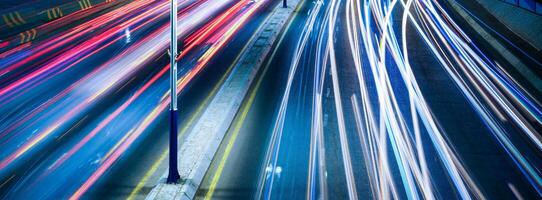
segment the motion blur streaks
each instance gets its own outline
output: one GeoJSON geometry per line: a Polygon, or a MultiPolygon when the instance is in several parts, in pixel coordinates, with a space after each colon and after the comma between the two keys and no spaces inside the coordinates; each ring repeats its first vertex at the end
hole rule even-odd
{"type": "MultiPolygon", "coordinates": [[[[276,30],[280,35],[256,76],[197,194],[201,198],[254,199],[539,199],[542,195],[542,83],[540,71],[542,59],[527,42],[522,41],[499,22],[488,23],[476,7],[461,0],[301,0],[283,30],[276,30]]],[[[39,25],[36,38],[13,45],[3,38],[0,42],[0,199],[82,199],[112,194],[106,198],[137,198],[144,195],[165,167],[167,144],[159,138],[167,133],[167,126],[163,123],[169,103],[168,90],[169,2],[165,0],[133,0],[98,11],[98,6],[39,25]],[[112,179],[129,179],[130,184],[109,185],[112,179]],[[107,187],[119,187],[113,194],[97,192],[107,187]],[[141,166],[137,171],[126,170],[118,166],[141,166]]],[[[187,130],[222,82],[214,80],[227,77],[245,44],[268,17],[270,9],[283,9],[279,0],[178,0],[179,80],[177,84],[181,108],[181,122],[187,130]]]]}
{"type": "MultiPolygon", "coordinates": [[[[272,115],[272,121],[245,120],[245,134],[251,133],[251,123],[266,123],[270,131],[266,135],[268,143],[261,158],[243,153],[259,147],[243,147],[251,141],[236,141],[241,149],[223,157],[254,157],[263,161],[254,167],[233,160],[231,169],[207,176],[236,177],[231,173],[240,173],[239,167],[249,171],[259,167],[257,186],[246,193],[260,199],[325,199],[329,198],[350,199],[461,199],[540,198],[542,191],[540,154],[542,150],[540,131],[542,127],[539,82],[517,81],[524,78],[516,72],[518,66],[500,60],[510,60],[509,55],[486,44],[500,41],[483,41],[474,28],[459,26],[465,22],[451,4],[459,4],[454,1],[420,0],[306,0],[302,4],[285,36],[267,63],[271,66],[286,66],[268,77],[283,77],[279,83],[269,83],[268,87],[280,89],[274,100],[274,112],[257,114],[258,103],[251,104],[254,114],[250,117],[264,119],[272,115]]],[[[230,197],[228,192],[220,194],[220,190],[244,192],[247,186],[237,188],[234,180],[223,179],[210,185],[216,191],[206,198],[230,197]]],[[[524,55],[516,57],[535,58],[527,51],[518,51],[524,55]]],[[[485,26],[488,32],[495,32],[500,29],[485,26]]],[[[534,70],[542,67],[529,60],[534,70]]],[[[517,47],[512,42],[498,45],[517,47]]]]}
{"type": "MultiPolygon", "coordinates": [[[[0,179],[3,185],[10,184],[9,189],[2,188],[2,197],[10,199],[63,198],[80,199],[107,171],[124,154],[130,150],[130,146],[150,130],[156,120],[168,106],[168,70],[166,49],[169,42],[168,1],[157,0],[153,1],[134,1],[54,34],[46,39],[34,41],[2,53],[0,63],[0,122],[0,179]]],[[[178,87],[179,94],[197,76],[208,63],[232,38],[268,1],[235,1],[181,0],[179,4],[179,40],[183,40],[178,87]]]]}

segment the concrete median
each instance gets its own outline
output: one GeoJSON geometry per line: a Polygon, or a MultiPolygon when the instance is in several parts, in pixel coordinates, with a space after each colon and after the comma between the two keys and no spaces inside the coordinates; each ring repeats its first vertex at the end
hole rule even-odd
{"type": "MultiPolygon", "coordinates": [[[[173,199],[193,199],[210,165],[212,160],[218,149],[220,144],[240,107],[242,102],[258,72],[266,57],[277,39],[291,19],[292,14],[299,4],[300,0],[290,0],[288,8],[283,8],[280,2],[250,40],[237,61],[232,71],[216,95],[200,118],[189,132],[185,140],[181,142],[181,147],[179,150],[179,170],[181,178],[181,184],[165,184],[165,180],[155,186],[146,199],[150,200],[173,199]]],[[[162,177],[163,181],[167,176],[167,171],[162,177]]]]}

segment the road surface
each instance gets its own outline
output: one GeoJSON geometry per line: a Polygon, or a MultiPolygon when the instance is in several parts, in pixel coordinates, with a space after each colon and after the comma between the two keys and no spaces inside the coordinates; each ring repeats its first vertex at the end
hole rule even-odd
{"type": "MultiPolygon", "coordinates": [[[[284,36],[267,62],[267,70],[260,75],[261,83],[253,86],[252,96],[247,96],[243,108],[238,114],[198,193],[198,198],[235,199],[247,198],[280,199],[330,198],[343,199],[392,198],[399,199],[536,198],[540,197],[540,148],[538,144],[540,140],[540,94],[537,68],[541,67],[538,53],[522,41],[512,42],[502,35],[511,32],[495,22],[482,22],[477,26],[468,23],[451,3],[431,1],[305,1],[299,8],[284,36]],[[523,69],[516,63],[511,63],[511,55],[494,45],[503,46],[529,69],[523,69]],[[495,40],[480,36],[480,27],[491,33],[495,40]],[[410,15],[404,15],[406,6],[410,8],[410,15]],[[522,75],[521,70],[530,71],[522,75]]],[[[467,1],[461,1],[460,6],[469,7],[469,19],[474,19],[478,7],[467,1]]]]}
{"type": "MultiPolygon", "coordinates": [[[[396,0],[306,0],[301,2],[255,79],[208,170],[196,197],[203,199],[444,199],[536,199],[542,197],[542,136],[542,107],[541,52],[512,32],[472,1],[396,0]]],[[[91,8],[36,27],[39,32],[9,33],[14,37],[25,37],[15,47],[0,40],[0,199],[143,199],[167,169],[168,53],[168,1],[151,1],[132,1],[105,9],[91,8]]],[[[179,5],[179,42],[182,49],[179,71],[180,138],[199,116],[230,70],[241,49],[279,1],[265,0],[180,0],[179,5]]]]}
{"type": "MultiPolygon", "coordinates": [[[[145,188],[157,183],[159,176],[151,177],[142,186],[141,181],[167,148],[167,131],[168,86],[168,58],[166,49],[168,45],[168,1],[135,1],[103,13],[68,24],[44,37],[2,53],[0,64],[1,121],[0,126],[1,139],[0,166],[0,198],[12,199],[43,198],[49,199],[106,197],[111,198],[143,197],[151,189],[145,188]]],[[[184,45],[179,73],[180,106],[183,111],[180,121],[184,125],[198,109],[238,54],[238,50],[248,39],[266,14],[270,1],[224,1],[188,0],[179,2],[179,37],[184,45]]],[[[158,163],[162,169],[168,163],[158,163]]]]}

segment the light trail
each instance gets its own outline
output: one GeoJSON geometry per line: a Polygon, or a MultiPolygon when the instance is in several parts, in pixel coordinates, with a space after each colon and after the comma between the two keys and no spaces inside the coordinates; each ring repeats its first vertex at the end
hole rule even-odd
{"type": "MultiPolygon", "coordinates": [[[[115,86],[121,83],[142,67],[156,56],[162,53],[161,49],[167,45],[167,26],[162,26],[159,30],[148,37],[140,41],[132,47],[101,66],[95,72],[88,75],[66,90],[62,92],[60,97],[64,97],[60,102],[49,101],[47,106],[52,103],[56,103],[55,108],[50,109],[54,112],[58,113],[59,109],[66,110],[60,112],[65,114],[60,116],[59,120],[52,121],[50,115],[48,118],[54,126],[45,128],[45,132],[37,133],[30,140],[31,142],[25,144],[23,148],[18,148],[17,152],[9,156],[0,163],[0,168],[4,168],[9,163],[24,153],[63,125],[80,115],[84,113],[84,109],[89,109],[91,104],[97,101],[98,97],[105,96],[108,91],[112,91],[115,86]],[[71,94],[72,98],[77,98],[80,100],[76,100],[63,96],[71,94]],[[95,86],[97,82],[108,83],[108,84],[95,86]],[[119,68],[114,66],[126,66],[123,68],[119,68]],[[85,89],[83,95],[81,89],[85,89]],[[154,48],[147,48],[150,46],[154,48]]],[[[223,5],[210,4],[215,6],[199,7],[199,10],[192,11],[193,14],[198,13],[205,13],[205,9],[209,9],[207,12],[220,9],[223,5]]],[[[187,28],[179,31],[181,36],[185,34],[189,30],[188,27],[195,27],[196,23],[190,21],[191,26],[185,21],[180,24],[187,28]]],[[[191,20],[195,21],[199,20],[203,22],[207,16],[199,14],[192,17],[191,20]]],[[[5,142],[13,143],[12,139],[5,142]]],[[[17,131],[24,133],[25,129],[17,131]]],[[[42,113],[44,112],[40,110],[42,116],[47,116],[42,113]]],[[[34,126],[30,128],[36,129],[38,127],[34,126]]],[[[7,153],[7,149],[2,152],[7,153]]],[[[16,132],[10,134],[18,134],[16,132]]],[[[21,136],[27,137],[25,134],[21,136]]]]}
{"type": "MultiPolygon", "coordinates": [[[[168,27],[164,20],[168,12],[167,1],[138,1],[96,18],[102,24],[96,24],[94,20],[82,23],[81,27],[87,26],[107,29],[102,33],[77,27],[64,34],[74,38],[67,41],[79,40],[83,33],[93,34],[92,39],[77,45],[46,59],[48,64],[29,74],[20,74],[26,78],[3,87],[0,97],[4,103],[13,104],[20,100],[23,91],[41,87],[64,74],[114,45],[119,41],[125,43],[125,29],[130,26],[131,38],[140,37],[138,31],[143,30],[148,31],[151,24],[159,22],[160,26],[151,29],[146,36],[129,43],[127,47],[73,83],[29,113],[18,115],[17,123],[2,122],[0,128],[9,132],[2,131],[2,146],[6,147],[1,154],[2,176],[6,176],[39,151],[54,142],[54,138],[58,137],[82,117],[87,118],[89,112],[101,102],[117,92],[133,81],[133,77],[163,55],[168,43],[168,27]],[[109,17],[123,18],[127,16],[130,20],[117,20],[109,17]],[[28,82],[40,84],[28,86],[28,82]]],[[[91,121],[67,140],[66,144],[52,151],[46,160],[27,173],[38,178],[22,177],[6,195],[13,197],[31,197],[36,194],[45,197],[60,197],[79,199],[88,191],[138,139],[147,136],[157,120],[169,103],[167,98],[161,98],[167,94],[167,81],[165,75],[169,66],[161,66],[130,94],[102,111],[99,117],[91,121]],[[70,184],[66,185],[64,181],[70,179],[70,184]]],[[[179,58],[184,60],[178,85],[180,93],[232,39],[233,37],[268,1],[195,1],[181,1],[179,15],[179,38],[192,38],[185,45],[184,51],[179,58]]],[[[44,41],[43,45],[29,50],[39,50],[43,54],[30,57],[17,57],[28,51],[10,52],[13,59],[6,60],[9,70],[28,66],[24,63],[35,63],[27,59],[41,59],[50,51],[57,51],[64,43],[53,47],[54,41],[44,41]]]]}
{"type": "Polygon", "coordinates": [[[315,23],[323,4],[321,3],[315,3],[315,9],[309,13],[309,20],[306,21],[302,30],[301,36],[297,42],[295,53],[289,69],[286,87],[282,96],[277,118],[275,121],[271,137],[270,145],[267,150],[263,166],[265,167],[260,178],[256,197],[260,199],[269,199],[273,192],[275,177],[280,149],[284,126],[287,107],[294,78],[298,68],[303,52],[306,47],[312,32],[315,28],[315,23]]]}
{"type": "MultiPolygon", "coordinates": [[[[470,176],[453,149],[453,144],[446,140],[445,134],[437,124],[438,119],[432,114],[418,85],[408,58],[406,32],[409,21],[431,48],[443,66],[452,74],[459,71],[450,68],[461,67],[470,81],[488,104],[483,105],[479,100],[471,101],[475,108],[489,107],[500,119],[510,118],[522,129],[533,142],[539,146],[539,136],[526,119],[536,119],[538,107],[536,102],[522,97],[532,96],[518,86],[511,90],[504,90],[509,94],[505,95],[492,84],[512,85],[517,83],[507,83],[496,74],[492,63],[476,48],[471,48],[472,42],[443,10],[437,1],[389,1],[383,2],[365,1],[363,5],[354,5],[358,2],[351,2],[347,18],[350,18],[349,33],[350,48],[354,52],[365,52],[368,57],[372,75],[377,86],[380,118],[376,119],[371,108],[366,106],[371,104],[363,74],[359,53],[353,53],[358,75],[362,97],[362,110],[365,114],[359,114],[366,122],[358,121],[358,128],[366,134],[364,149],[369,150],[374,142],[384,147],[388,141],[382,139],[382,134],[387,134],[396,155],[397,166],[401,169],[401,178],[406,196],[411,199],[417,199],[420,193],[427,199],[435,198],[432,180],[433,176],[429,174],[424,148],[420,145],[421,141],[420,128],[424,128],[439,156],[462,199],[483,198],[485,197],[470,176]],[[397,81],[390,78],[387,70],[395,67],[400,71],[409,96],[411,123],[410,127],[396,100],[398,95],[392,86],[392,82],[397,81]],[[402,47],[399,42],[390,17],[398,2],[403,6],[401,34],[402,47]],[[358,31],[361,32],[364,50],[359,49],[358,31]],[[380,129],[370,129],[375,122],[380,123],[380,129]],[[513,102],[519,102],[526,99],[530,107],[513,102]],[[517,110],[527,110],[529,116],[524,116],[517,110]],[[394,63],[386,62],[387,57],[391,57],[394,63]],[[418,119],[423,123],[423,127],[418,127],[418,119]],[[378,29],[373,31],[373,23],[378,29]],[[351,25],[357,21],[359,25],[351,25]],[[411,13],[412,8],[417,12],[411,13]],[[507,97],[513,97],[509,101],[507,97]]],[[[378,176],[390,176],[389,164],[377,160],[388,159],[386,155],[378,155],[374,154],[366,158],[370,170],[374,166],[383,166],[371,171],[373,192],[379,192],[375,196],[385,199],[383,187],[389,187],[394,190],[395,186],[386,180],[384,181],[378,176]]],[[[517,151],[513,150],[530,176],[537,180],[539,175],[534,173],[530,166],[517,151]]],[[[465,85],[462,90],[467,95],[473,91],[466,86],[464,81],[455,81],[458,85],[465,85]]],[[[513,149],[513,145],[507,140],[504,147],[513,149]]],[[[487,123],[494,123],[489,118],[485,117],[487,123]]],[[[387,151],[385,147],[378,151],[387,151]]],[[[479,111],[488,112],[487,108],[479,111]]],[[[495,132],[503,132],[494,128],[495,132]]]]}
{"type": "MultiPolygon", "coordinates": [[[[424,48],[446,76],[477,116],[490,132],[488,136],[494,138],[531,188],[542,197],[542,180],[540,156],[542,149],[542,105],[536,94],[526,88],[538,88],[537,78],[519,82],[517,76],[506,63],[497,63],[494,54],[489,54],[458,25],[445,5],[436,0],[318,0],[307,4],[308,10],[294,40],[284,90],[281,94],[256,192],[259,199],[282,197],[283,184],[280,173],[303,172],[292,179],[307,181],[300,184],[306,199],[326,199],[331,197],[337,182],[344,185],[345,197],[352,199],[362,198],[363,180],[368,180],[372,197],[376,199],[437,199],[442,198],[479,199],[491,198],[459,150],[458,146],[441,123],[443,119],[433,112],[419,82],[424,75],[415,71],[420,67],[411,62],[413,48],[424,48]],[[304,114],[311,117],[296,119],[310,121],[310,131],[296,130],[308,136],[307,166],[300,171],[289,169],[284,160],[288,160],[291,152],[288,127],[301,129],[303,125],[290,125],[289,119],[304,114]],[[346,93],[344,67],[353,67],[354,93],[346,93]],[[310,71],[309,81],[302,80],[306,71],[310,71]],[[335,133],[338,141],[325,140],[335,133]],[[425,47],[413,41],[409,38],[418,38],[425,47]],[[348,124],[348,116],[354,117],[354,124],[348,124]],[[361,154],[350,153],[354,149],[361,149],[361,154]],[[304,105],[307,94],[311,105],[304,105]]],[[[32,41],[0,53],[0,148],[0,177],[3,181],[0,186],[11,185],[5,197],[23,199],[37,197],[81,199],[98,183],[133,146],[149,135],[168,106],[166,73],[169,67],[160,61],[168,45],[167,0],[134,1],[67,29],[58,31],[49,39],[32,41]],[[24,165],[37,162],[27,169],[24,165]],[[23,169],[24,177],[16,172],[23,169]]],[[[178,89],[178,96],[225,47],[259,10],[270,1],[234,0],[217,1],[203,0],[182,0],[179,7],[179,38],[184,44],[178,89]]],[[[206,197],[211,198],[233,145],[233,137],[206,197]]],[[[528,196],[514,183],[505,183],[512,194],[519,198],[528,196]]],[[[243,108],[242,119],[246,117],[257,92],[249,96],[250,104],[243,108]]],[[[537,60],[526,52],[519,49],[520,53],[538,64],[537,60]]],[[[486,25],[514,48],[518,47],[486,25]]],[[[240,120],[234,130],[237,135],[244,120],[240,120]]],[[[0,43],[2,50],[10,44],[0,43]]]]}
{"type": "MultiPolygon", "coordinates": [[[[330,127],[326,127],[323,115],[323,94],[325,82],[331,80],[339,136],[346,191],[351,199],[358,199],[356,183],[359,178],[353,172],[361,169],[350,162],[362,157],[373,198],[380,199],[439,199],[443,193],[463,199],[486,199],[486,195],[457,150],[454,143],[439,122],[439,117],[434,114],[417,80],[421,76],[416,73],[409,58],[411,49],[408,36],[413,35],[425,43],[428,52],[433,55],[444,70],[491,133],[530,183],[533,189],[541,195],[542,185],[539,164],[537,155],[542,151],[542,137],[539,130],[542,114],[540,101],[514,78],[508,70],[509,66],[503,66],[484,53],[447,12],[437,0],[372,0],[354,1],[328,0],[315,2],[311,7],[293,52],[285,88],[277,114],[265,160],[265,167],[260,178],[258,198],[269,199],[280,191],[273,191],[275,174],[274,170],[281,155],[288,155],[281,151],[286,113],[298,109],[294,106],[300,102],[290,102],[291,90],[301,59],[309,59],[314,72],[312,80],[311,130],[308,160],[308,172],[305,195],[307,199],[328,198],[329,187],[338,187],[325,183],[329,180],[325,159],[326,155],[324,135],[329,134],[330,127]],[[341,75],[336,68],[345,67],[337,63],[337,48],[343,48],[336,38],[347,36],[347,55],[340,54],[340,59],[351,59],[354,64],[359,92],[350,96],[362,155],[349,154],[353,138],[345,127],[343,99],[341,95],[341,75]],[[315,41],[317,49],[312,51],[307,48],[309,40],[315,41]],[[325,73],[329,66],[331,79],[327,81],[325,73]],[[432,169],[436,162],[441,165],[441,169],[432,169]],[[345,28],[339,26],[340,22],[346,22],[345,28]],[[442,184],[443,180],[450,180],[450,183],[442,184]],[[345,14],[335,19],[341,12],[345,14]]],[[[510,187],[515,196],[524,196],[514,187],[510,187]]]]}

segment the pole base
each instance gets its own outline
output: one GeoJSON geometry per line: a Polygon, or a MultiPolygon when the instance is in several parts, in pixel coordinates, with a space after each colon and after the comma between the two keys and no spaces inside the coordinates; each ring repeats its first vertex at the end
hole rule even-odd
{"type": "Polygon", "coordinates": [[[178,172],[172,172],[170,169],[166,182],[168,184],[178,184],[180,181],[180,174],[179,176],[178,172]]]}
{"type": "Polygon", "coordinates": [[[170,110],[170,118],[169,151],[169,168],[168,175],[166,183],[170,184],[174,184],[179,183],[180,177],[179,173],[178,172],[177,162],[178,142],[178,137],[177,114],[178,116],[177,110],[170,110]]]}

